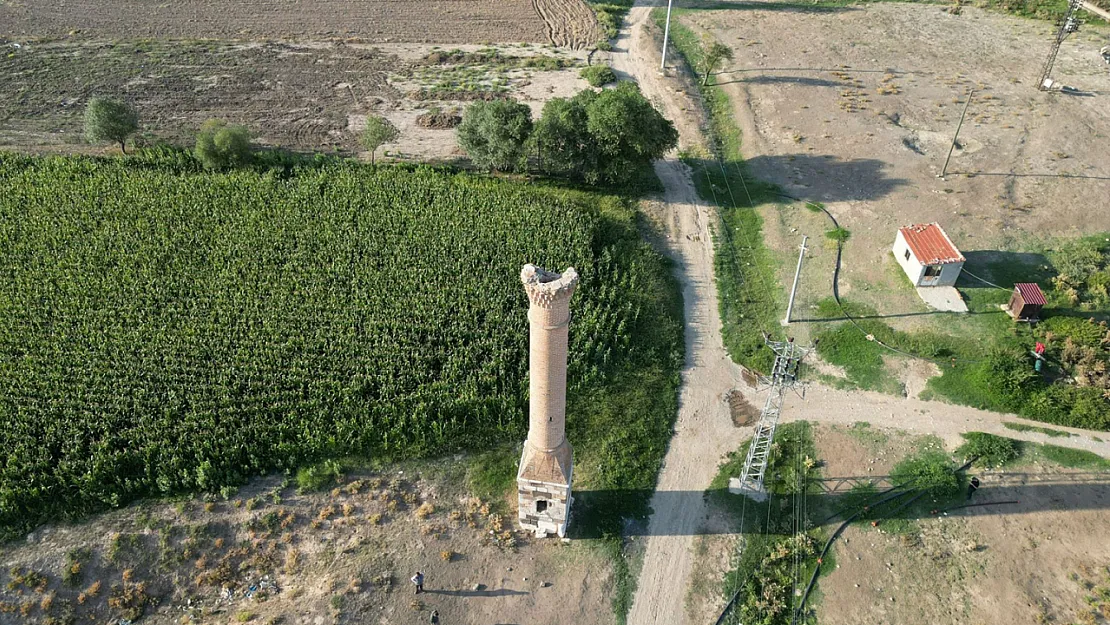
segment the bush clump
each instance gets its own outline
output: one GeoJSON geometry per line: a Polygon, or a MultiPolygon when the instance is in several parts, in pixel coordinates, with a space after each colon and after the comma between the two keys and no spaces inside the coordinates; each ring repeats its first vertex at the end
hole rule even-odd
{"type": "Polygon", "coordinates": [[[302,493],[326,489],[339,481],[343,475],[343,471],[338,461],[332,460],[326,460],[320,463],[299,469],[296,474],[297,491],[302,493]]]}
{"type": "Polygon", "coordinates": [[[555,98],[545,104],[542,116],[536,127],[535,139],[543,168],[546,172],[581,179],[590,184],[619,184],[627,182],[636,173],[677,145],[678,134],[672,123],[661,115],[642,94],[634,82],[624,82],[613,88],[598,92],[586,90],[569,99],[555,98]]]}
{"type": "Polygon", "coordinates": [[[896,484],[906,483],[908,487],[926,491],[935,499],[947,498],[959,492],[961,485],[960,480],[951,461],[945,453],[938,451],[925,451],[905,459],[900,462],[892,469],[891,476],[892,481],[896,484]]]}
{"type": "Polygon", "coordinates": [[[970,432],[962,435],[966,442],[956,452],[966,460],[976,459],[976,463],[989,468],[1003,466],[1017,458],[1021,451],[1021,442],[1012,439],[981,432],[970,432]]]}
{"type": "Polygon", "coordinates": [[[246,127],[239,125],[229,125],[225,120],[211,119],[203,123],[196,140],[195,155],[205,168],[212,169],[224,169],[245,164],[249,161],[251,156],[250,133],[246,127]]]}
{"type": "Polygon", "coordinates": [[[581,70],[580,76],[588,82],[592,87],[599,87],[617,81],[616,75],[610,67],[605,65],[591,65],[581,70]]]}

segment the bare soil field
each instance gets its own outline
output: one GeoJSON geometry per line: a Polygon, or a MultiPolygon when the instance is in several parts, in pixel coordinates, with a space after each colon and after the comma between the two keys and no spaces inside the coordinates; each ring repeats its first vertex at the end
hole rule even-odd
{"type": "MultiPolygon", "coordinates": [[[[908,624],[918,623],[989,624],[1063,622],[1085,622],[1083,615],[1097,610],[1101,600],[1088,601],[1110,582],[1110,544],[1104,539],[1110,528],[1110,474],[1070,469],[1039,463],[979,473],[983,486],[974,496],[973,503],[1014,501],[1018,504],[974,507],[919,520],[895,529],[860,524],[849,527],[836,547],[836,569],[821,581],[820,622],[832,625],[877,622],[908,624]]],[[[822,427],[816,439],[828,477],[883,475],[895,462],[918,447],[913,438],[893,429],[822,427]]]]}
{"type": "MultiPolygon", "coordinates": [[[[885,313],[918,313],[925,309],[889,257],[897,227],[911,223],[939,221],[976,268],[997,251],[1017,252],[1056,237],[1110,231],[1110,161],[1106,157],[1110,126],[1110,72],[1098,54],[1110,31],[1091,24],[1063,43],[1054,78],[1082,92],[1078,95],[1038,92],[1036,85],[1054,27],[1050,24],[966,8],[957,16],[936,5],[885,4],[823,9],[769,3],[732,10],[705,10],[684,14],[682,20],[734,48],[736,61],[713,77],[728,90],[744,135],[743,153],[754,175],[780,185],[790,195],[825,204],[851,234],[845,253],[840,291],[885,313]],[[975,91],[945,180],[938,177],[970,89],[975,91]]],[[[808,233],[815,253],[803,276],[799,310],[829,296],[833,250],[819,244],[830,227],[823,217],[795,207],[766,214],[766,239],[782,261],[781,283],[789,284],[800,236],[808,233]]],[[[921,316],[889,319],[902,328],[922,322],[921,316]]]]}
{"type": "Polygon", "coordinates": [[[262,624],[427,623],[432,610],[437,610],[444,624],[522,623],[541,613],[545,623],[598,623],[611,621],[612,572],[608,558],[585,542],[536,541],[518,531],[509,502],[483,501],[469,495],[464,485],[465,463],[448,459],[424,470],[410,466],[348,477],[329,491],[299,494],[279,478],[260,479],[229,497],[134,505],[79,524],[43,527],[21,541],[0,545],[0,623],[104,623],[141,617],[144,623],[258,623],[262,624]],[[425,594],[415,595],[410,578],[417,569],[426,573],[425,594]]]}
{"type": "Polygon", "coordinates": [[[539,42],[579,48],[595,44],[600,36],[593,13],[582,0],[424,0],[418,1],[362,0],[298,0],[280,3],[244,1],[204,0],[155,3],[132,0],[52,0],[48,1],[10,0],[0,3],[0,36],[12,37],[81,35],[99,37],[151,38],[280,39],[354,39],[370,43],[406,42],[463,44],[482,43],[539,42]]]}
{"type": "Polygon", "coordinates": [[[458,154],[451,128],[424,128],[416,120],[423,113],[460,109],[475,97],[512,97],[531,104],[537,114],[547,98],[569,96],[588,85],[577,74],[586,61],[586,53],[527,44],[489,48],[470,45],[453,48],[463,54],[494,56],[483,62],[453,63],[436,57],[448,51],[428,45],[370,45],[335,42],[262,42],[119,40],[83,41],[64,39],[55,41],[33,40],[6,46],[5,70],[0,73],[0,92],[14,95],[0,102],[0,149],[76,151],[110,149],[83,145],[82,122],[85,103],[95,94],[123,98],[139,111],[143,142],[162,140],[189,145],[203,120],[217,118],[246,125],[262,144],[296,150],[358,152],[358,136],[368,114],[386,116],[402,131],[398,145],[384,146],[401,156],[429,160],[447,160],[458,154]]]}
{"type": "MultiPolygon", "coordinates": [[[[815,605],[819,623],[830,625],[872,623],[911,625],[919,623],[1002,625],[1013,623],[1092,622],[1083,618],[1108,600],[1099,593],[1110,594],[1110,545],[1103,539],[1110,528],[1110,473],[1063,468],[1040,460],[976,474],[983,482],[972,503],[1014,501],[1018,504],[980,506],[908,521],[852,524],[834,545],[834,569],[820,579],[815,605]]],[[[844,492],[859,480],[875,480],[879,485],[898,461],[925,448],[945,446],[941,439],[858,423],[852,426],[819,425],[814,432],[825,488],[844,492]]],[[[723,608],[722,579],[737,548],[736,518],[714,507],[693,543],[697,561],[686,597],[687,622],[712,622],[723,608]]]]}

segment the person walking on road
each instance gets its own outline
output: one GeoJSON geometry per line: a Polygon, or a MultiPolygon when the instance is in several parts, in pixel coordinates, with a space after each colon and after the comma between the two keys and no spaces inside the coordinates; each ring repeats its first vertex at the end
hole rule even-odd
{"type": "Polygon", "coordinates": [[[439,625],[440,621],[438,611],[436,610],[432,610],[430,621],[432,625],[439,625]]]}
{"type": "Polygon", "coordinates": [[[415,594],[419,594],[424,591],[424,574],[418,570],[411,579],[412,582],[415,586],[415,594]]]}

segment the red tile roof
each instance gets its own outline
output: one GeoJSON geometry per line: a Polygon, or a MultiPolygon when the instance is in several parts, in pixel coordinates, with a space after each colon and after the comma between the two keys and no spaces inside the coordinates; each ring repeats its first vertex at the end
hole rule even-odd
{"type": "Polygon", "coordinates": [[[926,265],[946,264],[960,262],[965,262],[965,258],[954,245],[940,226],[936,223],[917,224],[901,228],[901,232],[913,254],[921,264],[926,265]]]}
{"type": "Polygon", "coordinates": [[[1042,292],[1037,284],[1033,283],[1016,283],[1015,288],[1020,294],[1023,302],[1026,304],[1043,306],[1047,304],[1042,292]]]}

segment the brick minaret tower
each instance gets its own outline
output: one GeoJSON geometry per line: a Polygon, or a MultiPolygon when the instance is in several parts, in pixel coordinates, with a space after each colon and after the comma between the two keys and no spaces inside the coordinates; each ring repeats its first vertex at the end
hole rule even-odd
{"type": "Polygon", "coordinates": [[[521,526],[541,536],[550,534],[565,535],[571,501],[573,451],[565,436],[566,382],[568,345],[569,302],[578,282],[578,276],[573,267],[560,274],[549,272],[528,263],[522,270],[521,278],[530,303],[528,316],[530,329],[529,378],[530,403],[529,410],[530,421],[528,438],[524,446],[518,473],[518,489],[519,519],[521,526]]]}

